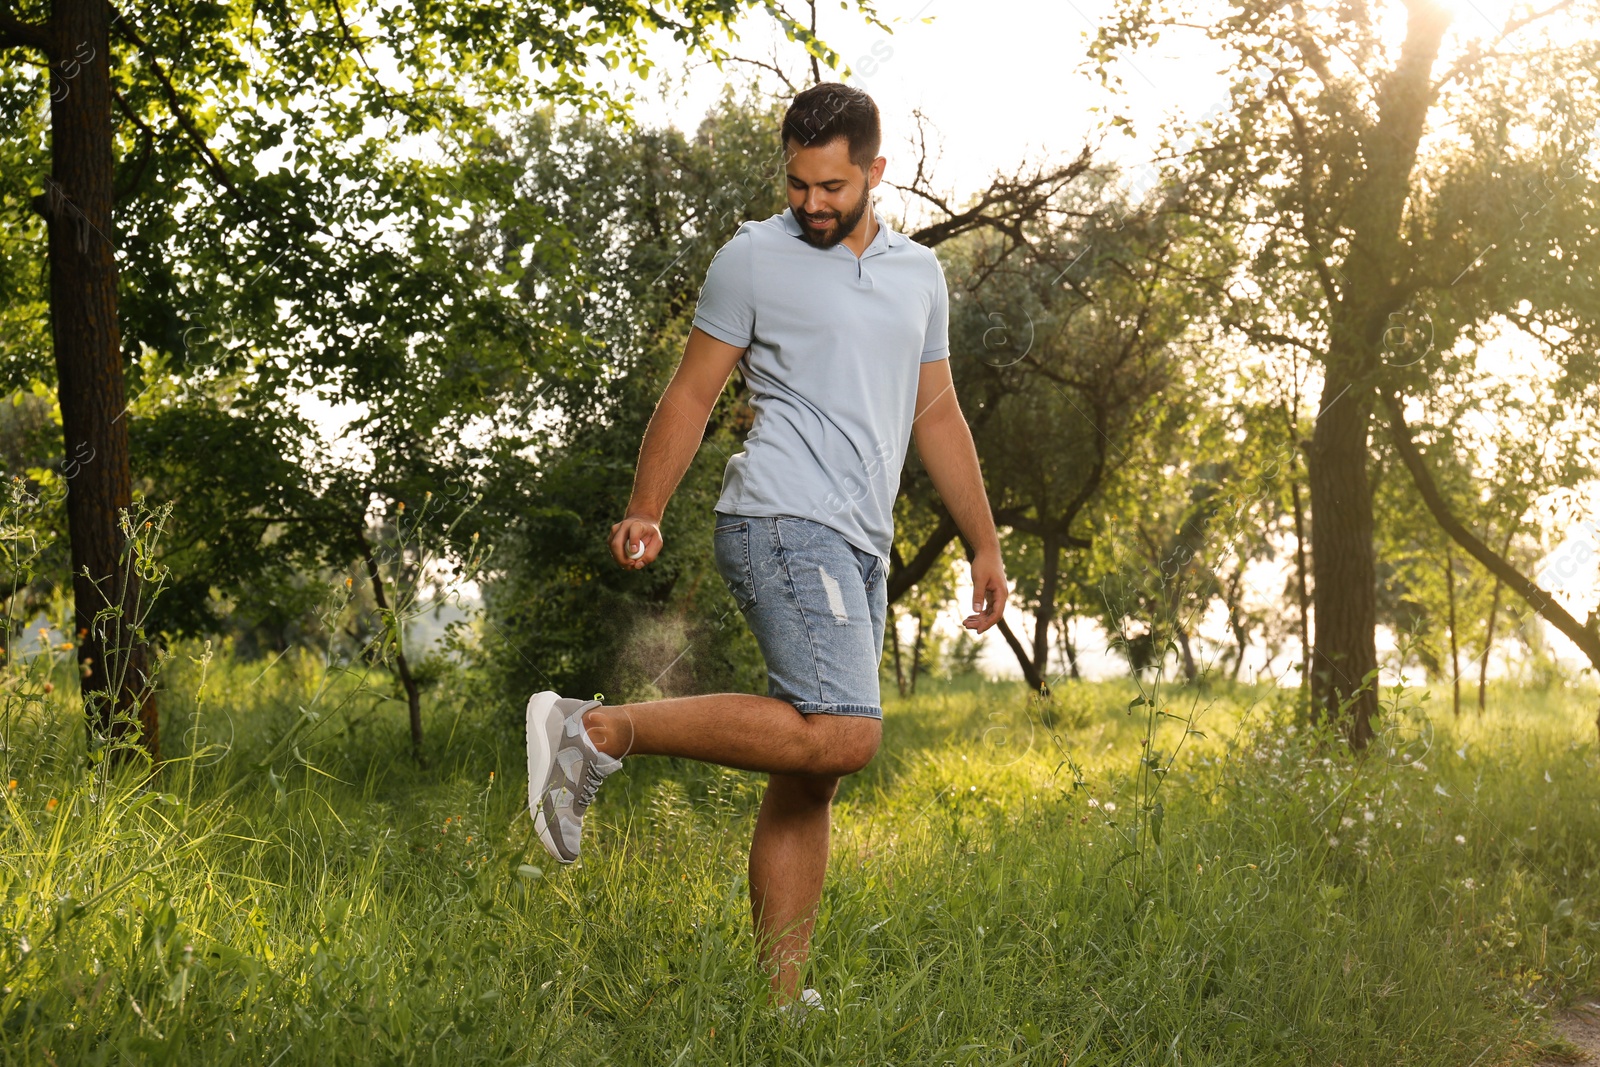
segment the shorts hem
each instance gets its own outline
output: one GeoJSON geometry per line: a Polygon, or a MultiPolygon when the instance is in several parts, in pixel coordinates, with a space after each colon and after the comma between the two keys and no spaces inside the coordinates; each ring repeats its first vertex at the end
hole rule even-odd
{"type": "Polygon", "coordinates": [[[797,710],[805,715],[826,714],[876,719],[881,720],[883,716],[881,706],[868,704],[854,703],[800,701],[793,703],[797,710]]]}

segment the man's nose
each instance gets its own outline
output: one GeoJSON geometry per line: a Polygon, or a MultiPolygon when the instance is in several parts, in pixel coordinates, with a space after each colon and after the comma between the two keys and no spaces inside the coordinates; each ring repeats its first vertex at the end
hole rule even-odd
{"type": "Polygon", "coordinates": [[[805,212],[809,214],[816,214],[820,213],[824,206],[821,199],[821,190],[811,189],[807,194],[804,206],[805,212]]]}

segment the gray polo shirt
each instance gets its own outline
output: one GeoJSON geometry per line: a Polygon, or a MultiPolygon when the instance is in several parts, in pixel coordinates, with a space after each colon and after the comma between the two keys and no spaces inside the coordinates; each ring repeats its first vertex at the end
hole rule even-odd
{"type": "Polygon", "coordinates": [[[948,357],[948,296],[942,268],[932,251],[889,229],[875,212],[877,233],[860,258],[842,243],[824,251],[806,242],[791,209],[777,216],[743,223],[712,260],[700,296],[693,324],[719,340],[748,349],[740,361],[756,414],[743,451],[729,458],[716,511],[756,516],[798,515],[837,529],[852,545],[888,560],[893,536],[893,506],[911,435],[920,364],[948,357]]]}

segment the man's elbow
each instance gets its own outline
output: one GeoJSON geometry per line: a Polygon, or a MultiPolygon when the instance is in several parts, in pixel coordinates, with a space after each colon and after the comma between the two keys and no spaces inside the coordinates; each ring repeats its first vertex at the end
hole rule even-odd
{"type": "Polygon", "coordinates": [[[720,394],[708,396],[688,383],[673,380],[664,390],[658,406],[683,418],[702,428],[709,422],[710,415],[720,394]]]}
{"type": "Polygon", "coordinates": [[[965,419],[958,406],[952,405],[936,405],[917,417],[913,424],[913,431],[920,450],[926,442],[939,442],[947,439],[952,434],[964,435],[968,433],[968,427],[965,419]]]}

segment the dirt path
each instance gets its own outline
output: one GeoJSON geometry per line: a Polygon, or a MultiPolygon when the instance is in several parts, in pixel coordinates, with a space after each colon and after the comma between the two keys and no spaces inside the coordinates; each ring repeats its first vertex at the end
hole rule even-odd
{"type": "Polygon", "coordinates": [[[1584,1054],[1578,1061],[1548,1058],[1539,1062],[1538,1067],[1558,1067],[1575,1062],[1586,1064],[1600,1065],[1600,1002],[1586,1001],[1555,1019],[1555,1028],[1584,1054]]]}

